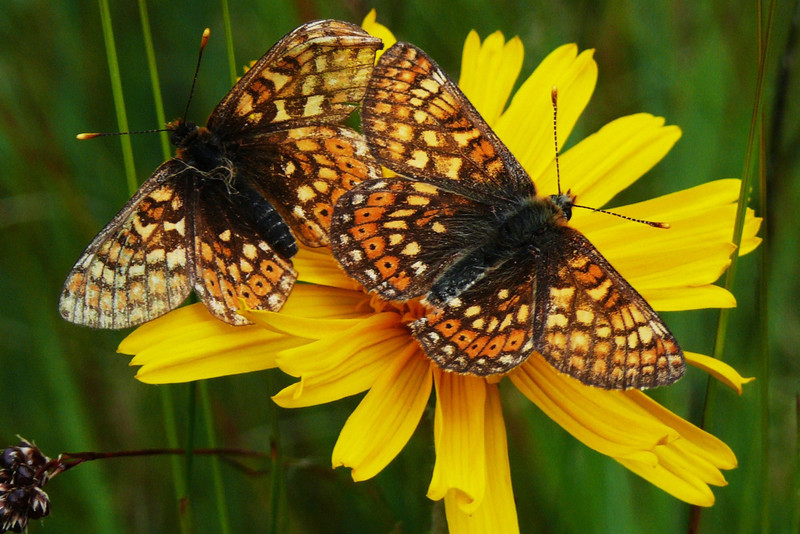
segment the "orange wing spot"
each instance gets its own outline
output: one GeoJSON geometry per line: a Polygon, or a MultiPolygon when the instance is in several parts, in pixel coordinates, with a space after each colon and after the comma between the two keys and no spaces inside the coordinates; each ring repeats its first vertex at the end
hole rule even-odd
{"type": "MultiPolygon", "coordinates": [[[[362,179],[366,177],[368,173],[368,169],[365,163],[364,163],[359,159],[347,156],[341,156],[337,158],[337,167],[342,171],[362,179]]],[[[348,189],[355,185],[352,183],[348,189]]]]}
{"type": "Polygon", "coordinates": [[[355,226],[380,220],[384,216],[385,208],[374,208],[362,208],[355,210],[354,217],[355,226]]]}
{"type": "MultiPolygon", "coordinates": [[[[249,288],[253,295],[260,297],[267,295],[273,287],[267,279],[263,276],[257,274],[250,277],[246,286],[249,288]]],[[[241,287],[246,287],[243,283],[241,287]]],[[[239,292],[243,294],[241,288],[239,292]]]]}
{"type": "Polygon", "coordinates": [[[384,253],[386,244],[384,239],[380,236],[376,236],[369,239],[363,241],[361,246],[364,251],[369,259],[373,259],[377,257],[381,257],[384,253]]]}
{"type": "Polygon", "coordinates": [[[335,162],[325,154],[317,153],[313,153],[311,156],[316,164],[320,166],[333,167],[335,162]]]}
{"type": "Polygon", "coordinates": [[[367,201],[367,206],[381,206],[392,205],[395,201],[396,195],[392,193],[386,192],[377,192],[370,195],[367,201]]]}
{"type": "Polygon", "coordinates": [[[85,281],[85,277],[83,273],[79,272],[75,272],[70,278],[67,288],[71,293],[77,293],[85,281]]]}
{"type": "Polygon", "coordinates": [[[467,349],[470,345],[475,339],[478,335],[478,333],[470,330],[460,330],[451,337],[450,341],[459,347],[459,349],[463,350],[467,349]]]}
{"type": "Polygon", "coordinates": [[[457,332],[460,327],[461,323],[459,320],[449,319],[437,325],[435,328],[438,331],[443,335],[448,338],[457,332]]]}
{"type": "Polygon", "coordinates": [[[200,253],[201,257],[206,263],[210,263],[214,257],[214,253],[210,245],[206,242],[201,242],[200,247],[200,253]]]}
{"type": "Polygon", "coordinates": [[[220,298],[222,296],[221,294],[218,276],[212,269],[207,268],[203,270],[203,277],[204,285],[211,295],[216,298],[220,298]]]}
{"type": "Polygon", "coordinates": [[[387,256],[382,258],[381,258],[374,262],[375,265],[384,280],[390,277],[395,274],[399,266],[399,262],[397,257],[391,256],[387,256]]]}
{"type": "Polygon", "coordinates": [[[494,357],[502,351],[507,339],[507,335],[497,335],[490,339],[484,349],[481,353],[482,356],[494,357]]]}
{"type": "Polygon", "coordinates": [[[472,359],[476,358],[489,341],[491,339],[487,336],[481,336],[473,341],[469,347],[465,349],[465,353],[472,359]]]}
{"type": "Polygon", "coordinates": [[[411,280],[409,276],[404,273],[400,273],[402,274],[391,277],[388,281],[393,287],[400,291],[404,291],[411,284],[411,280]]]}
{"type": "Polygon", "coordinates": [[[335,137],[325,140],[325,146],[328,152],[336,155],[347,156],[351,156],[355,153],[352,144],[339,137],[335,137]]]}
{"type": "Polygon", "coordinates": [[[318,152],[321,148],[319,144],[311,139],[299,139],[295,144],[298,150],[305,152],[318,152]]]}
{"type": "Polygon", "coordinates": [[[357,240],[363,240],[376,235],[378,232],[378,225],[375,223],[371,223],[367,224],[363,224],[349,229],[349,233],[357,240]]]}
{"type": "Polygon", "coordinates": [[[605,376],[607,372],[607,366],[605,360],[595,360],[592,366],[592,374],[594,375],[605,376]]]}
{"type": "Polygon", "coordinates": [[[265,259],[260,262],[260,271],[268,280],[274,284],[277,284],[283,275],[285,270],[279,265],[273,261],[265,259]]]}
{"type": "Polygon", "coordinates": [[[568,364],[570,368],[575,369],[582,371],[584,369],[586,361],[583,357],[577,356],[571,356],[568,360],[568,364]]]}
{"type": "Polygon", "coordinates": [[[526,331],[521,329],[514,329],[508,334],[508,338],[503,348],[503,351],[508,352],[515,351],[519,349],[523,344],[526,336],[526,331]]]}

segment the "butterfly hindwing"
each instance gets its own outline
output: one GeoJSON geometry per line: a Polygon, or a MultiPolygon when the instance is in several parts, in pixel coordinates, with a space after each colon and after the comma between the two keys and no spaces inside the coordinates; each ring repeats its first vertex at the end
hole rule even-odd
{"type": "Polygon", "coordinates": [[[459,89],[424,51],[410,44],[400,42],[391,47],[380,58],[365,96],[362,111],[362,127],[378,162],[400,174],[411,177],[422,177],[443,187],[456,188],[464,194],[492,198],[499,201],[527,194],[535,194],[535,188],[527,174],[459,89]]]}
{"type": "Polygon", "coordinates": [[[563,237],[559,248],[549,250],[547,255],[540,258],[537,272],[540,280],[534,321],[535,347],[554,367],[588,384],[609,389],[646,388],[668,385],[682,376],[686,367],[683,352],[661,318],[627,281],[621,276],[582,234],[569,227],[563,227],[558,230],[563,237]]]}
{"type": "Polygon", "coordinates": [[[381,174],[380,167],[370,155],[369,150],[363,137],[351,129],[335,125],[320,125],[294,128],[258,138],[257,143],[243,146],[240,169],[241,174],[250,178],[251,183],[275,204],[294,231],[295,236],[306,245],[314,247],[329,245],[329,232],[334,205],[341,195],[366,179],[378,178],[381,174]],[[279,178],[267,180],[263,179],[264,174],[279,178]]]}
{"type": "Polygon", "coordinates": [[[504,373],[523,362],[533,350],[533,332],[531,327],[534,309],[534,296],[536,289],[536,277],[532,268],[533,258],[529,256],[516,265],[524,269],[501,269],[477,283],[457,297],[440,306],[436,306],[424,317],[411,324],[411,330],[429,358],[446,370],[483,376],[493,374],[504,373]]]}
{"type": "Polygon", "coordinates": [[[142,185],[137,193],[92,241],[70,272],[64,284],[59,304],[60,314],[69,321],[98,328],[125,328],[156,318],[178,305],[188,296],[191,284],[186,268],[189,253],[187,235],[187,203],[193,174],[182,161],[174,159],[166,162],[142,185]]]}
{"type": "Polygon", "coordinates": [[[443,270],[473,244],[470,240],[475,231],[491,221],[489,209],[483,205],[459,195],[451,193],[431,183],[401,178],[388,178],[364,182],[341,197],[335,211],[331,229],[333,253],[347,272],[369,290],[375,291],[387,299],[404,300],[425,294],[443,270]]]}
{"type": "Polygon", "coordinates": [[[251,309],[275,311],[280,309],[288,296],[297,276],[288,257],[296,253],[296,245],[287,226],[271,204],[255,193],[250,194],[247,190],[229,194],[223,182],[209,182],[197,189],[197,208],[194,215],[194,290],[212,314],[228,323],[237,325],[248,324],[247,320],[236,312],[240,305],[239,298],[251,309]],[[253,218],[253,213],[260,214],[258,219],[253,218]]]}

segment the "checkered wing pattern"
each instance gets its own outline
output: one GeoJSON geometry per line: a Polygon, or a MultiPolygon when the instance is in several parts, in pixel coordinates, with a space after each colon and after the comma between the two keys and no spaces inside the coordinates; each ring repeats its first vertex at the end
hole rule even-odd
{"type": "Polygon", "coordinates": [[[385,166],[402,175],[437,180],[437,184],[469,196],[500,201],[516,200],[520,194],[535,194],[535,188],[529,176],[501,142],[460,90],[425,53],[413,45],[401,42],[394,45],[380,57],[365,97],[362,112],[362,127],[376,159],[385,166]]]}
{"type": "Polygon", "coordinates": [[[563,235],[562,246],[550,249],[539,259],[537,272],[541,281],[536,296],[535,316],[533,321],[537,350],[556,368],[590,385],[611,389],[648,388],[671,384],[683,375],[685,368],[683,352],[662,320],[639,294],[608,262],[586,238],[574,229],[563,227],[558,231],[563,235]]]}
{"type": "Polygon", "coordinates": [[[204,182],[194,190],[198,198],[194,215],[194,269],[191,273],[195,292],[211,313],[219,319],[234,325],[248,324],[247,320],[236,312],[242,298],[251,309],[275,311],[280,309],[288,296],[296,279],[296,273],[289,258],[296,253],[297,247],[286,224],[272,205],[256,192],[250,190],[243,184],[234,195],[229,194],[224,183],[220,181],[204,182]]]}
{"type": "Polygon", "coordinates": [[[427,355],[441,367],[446,370],[483,376],[504,373],[523,362],[533,350],[533,333],[531,325],[533,315],[536,280],[533,268],[533,256],[528,256],[517,264],[518,270],[504,269],[484,278],[482,283],[477,283],[459,296],[433,308],[427,315],[411,324],[411,330],[427,355]]]}
{"type": "Polygon", "coordinates": [[[178,160],[170,160],[162,165],[140,188],[138,192],[93,240],[71,270],[64,284],[59,304],[60,314],[69,321],[97,328],[125,328],[156,318],[180,304],[190,293],[191,280],[185,269],[191,252],[187,247],[187,206],[192,178],[184,163],[178,160]]]}
{"type": "Polygon", "coordinates": [[[285,36],[257,62],[247,72],[212,112],[207,127],[223,139],[255,137],[268,132],[324,123],[336,123],[345,119],[363,98],[367,83],[373,70],[375,53],[383,46],[381,40],[371,36],[359,27],[346,22],[331,20],[321,20],[304,24],[285,36]]]}
{"type": "Polygon", "coordinates": [[[376,292],[386,299],[405,300],[426,294],[442,271],[469,247],[476,228],[490,220],[490,208],[429,183],[402,178],[389,178],[364,182],[342,196],[335,211],[331,229],[333,253],[348,274],[368,289],[376,292]]]}
{"type": "Polygon", "coordinates": [[[363,136],[348,128],[334,125],[295,128],[260,137],[256,142],[241,146],[240,173],[266,197],[272,199],[274,204],[291,227],[296,237],[305,244],[312,247],[329,245],[329,232],[334,205],[341,195],[363,181],[381,177],[380,167],[371,156],[363,136]],[[269,169],[268,173],[273,179],[263,180],[264,169],[269,169]]]}

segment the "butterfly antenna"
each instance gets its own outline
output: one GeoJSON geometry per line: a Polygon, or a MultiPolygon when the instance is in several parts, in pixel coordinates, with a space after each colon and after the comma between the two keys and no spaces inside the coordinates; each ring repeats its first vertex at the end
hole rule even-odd
{"type": "Polygon", "coordinates": [[[183,117],[184,122],[188,114],[188,111],[193,95],[201,61],[204,49],[208,41],[210,34],[210,28],[205,28],[202,35],[200,48],[197,61],[189,96],[183,117]]]}
{"type": "Polygon", "coordinates": [[[81,133],[76,135],[76,139],[81,140],[85,140],[92,139],[98,137],[142,134],[156,133],[160,132],[169,131],[169,129],[163,128],[161,129],[156,129],[146,130],[127,132],[103,132],[81,133]]]}
{"type": "Polygon", "coordinates": [[[551,98],[553,109],[553,126],[554,134],[555,156],[555,160],[557,176],[558,193],[561,194],[560,181],[559,155],[559,151],[557,135],[557,107],[558,91],[556,86],[553,86],[551,92],[551,98]]]}
{"type": "MultiPolygon", "coordinates": [[[[557,136],[557,107],[558,91],[556,86],[553,86],[551,93],[551,98],[553,109],[553,121],[555,152],[555,160],[559,195],[561,194],[560,181],[559,156],[559,152],[557,136]]],[[[668,223],[643,220],[600,209],[582,205],[572,204],[572,207],[579,208],[588,209],[592,211],[608,214],[627,220],[648,225],[652,227],[666,229],[670,227],[668,223]]]]}

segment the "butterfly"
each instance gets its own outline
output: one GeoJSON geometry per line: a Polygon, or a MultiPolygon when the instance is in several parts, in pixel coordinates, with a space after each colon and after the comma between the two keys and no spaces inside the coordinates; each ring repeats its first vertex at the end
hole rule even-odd
{"type": "Polygon", "coordinates": [[[336,203],[331,228],[331,248],[336,259],[350,276],[385,299],[402,301],[423,296],[429,311],[409,327],[427,356],[444,370],[481,376],[507,373],[537,351],[554,367],[588,385],[610,389],[645,388],[670,384],[682,376],[685,366],[683,353],[665,324],[642,297],[580,232],[568,225],[575,198],[571,193],[540,197],[530,177],[454,83],[423,51],[408,43],[397,43],[380,56],[362,104],[362,129],[377,161],[399,176],[363,182],[346,193],[336,203]]]}
{"type": "Polygon", "coordinates": [[[100,231],[73,267],[64,284],[59,303],[60,314],[68,321],[97,328],[126,328],[154,319],[181,304],[193,289],[212,315],[230,324],[241,325],[249,322],[236,313],[241,298],[252,309],[279,311],[297,278],[290,259],[299,250],[295,238],[312,247],[326,246],[333,206],[341,194],[366,178],[381,176],[361,134],[339,124],[354,110],[362,98],[381,42],[353,24],[332,20],[305,23],[285,36],[248,70],[211,113],[205,128],[179,118],[167,126],[178,152],[151,175],[116,216],[100,231]]]}

